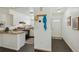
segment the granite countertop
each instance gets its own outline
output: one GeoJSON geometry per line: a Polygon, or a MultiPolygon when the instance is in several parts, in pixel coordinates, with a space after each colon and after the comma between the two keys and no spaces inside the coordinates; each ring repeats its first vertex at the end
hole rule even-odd
{"type": "Polygon", "coordinates": [[[26,33],[28,29],[29,30],[33,29],[33,27],[31,26],[27,26],[24,28],[18,27],[14,29],[8,28],[11,29],[7,32],[5,32],[5,28],[0,28],[0,34],[17,34],[26,33]]]}
{"type": "Polygon", "coordinates": [[[23,31],[10,31],[6,32],[4,31],[0,31],[0,34],[20,34],[25,32],[23,31]]]}

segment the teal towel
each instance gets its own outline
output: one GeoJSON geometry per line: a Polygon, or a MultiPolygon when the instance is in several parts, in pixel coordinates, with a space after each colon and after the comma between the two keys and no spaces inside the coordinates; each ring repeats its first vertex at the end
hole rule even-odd
{"type": "Polygon", "coordinates": [[[43,18],[44,28],[46,32],[47,26],[47,21],[46,14],[43,18]]]}

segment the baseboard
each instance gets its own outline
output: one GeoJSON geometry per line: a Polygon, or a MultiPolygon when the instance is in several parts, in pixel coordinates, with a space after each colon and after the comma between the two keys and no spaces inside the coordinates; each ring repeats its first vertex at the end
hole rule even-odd
{"type": "Polygon", "coordinates": [[[49,51],[41,49],[34,49],[35,52],[52,52],[50,51],[49,51]]]}
{"type": "Polygon", "coordinates": [[[73,52],[77,52],[77,50],[73,47],[72,46],[67,40],[63,39],[70,48],[72,51],[73,52]]]}

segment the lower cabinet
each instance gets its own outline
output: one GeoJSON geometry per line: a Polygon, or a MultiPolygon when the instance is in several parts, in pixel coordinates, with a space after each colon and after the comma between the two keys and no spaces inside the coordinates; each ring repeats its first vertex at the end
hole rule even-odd
{"type": "Polygon", "coordinates": [[[2,38],[3,34],[0,34],[0,47],[2,46],[2,42],[3,36],[2,38]]]}
{"type": "Polygon", "coordinates": [[[20,33],[22,34],[3,34],[3,36],[1,33],[0,35],[2,35],[2,38],[0,36],[0,41],[1,45],[0,43],[1,47],[3,47],[15,50],[19,50],[25,43],[25,33],[20,33]]]}

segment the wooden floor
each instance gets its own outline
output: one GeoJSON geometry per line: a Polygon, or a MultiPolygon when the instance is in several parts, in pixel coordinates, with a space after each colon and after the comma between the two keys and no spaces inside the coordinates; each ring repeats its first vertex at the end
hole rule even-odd
{"type": "MultiPolygon", "coordinates": [[[[65,40],[53,39],[52,40],[52,52],[72,52],[72,51],[69,47],[64,41],[65,40]]],[[[1,47],[0,48],[0,52],[34,52],[34,45],[32,44],[26,44],[18,51],[13,50],[1,47]]],[[[44,51],[40,51],[36,50],[35,52],[42,52],[44,51]]]]}
{"type": "Polygon", "coordinates": [[[69,47],[65,42],[64,40],[56,39],[51,40],[53,41],[52,46],[53,46],[52,49],[53,52],[72,52],[72,51],[69,47]]]}
{"type": "MultiPolygon", "coordinates": [[[[52,52],[72,52],[72,51],[69,47],[65,42],[64,40],[56,39],[52,39],[52,52]]],[[[44,52],[46,51],[39,50],[35,50],[35,52],[44,52]]]]}
{"type": "Polygon", "coordinates": [[[18,51],[13,50],[1,47],[0,48],[0,52],[34,52],[34,45],[30,44],[26,44],[18,51]]]}

